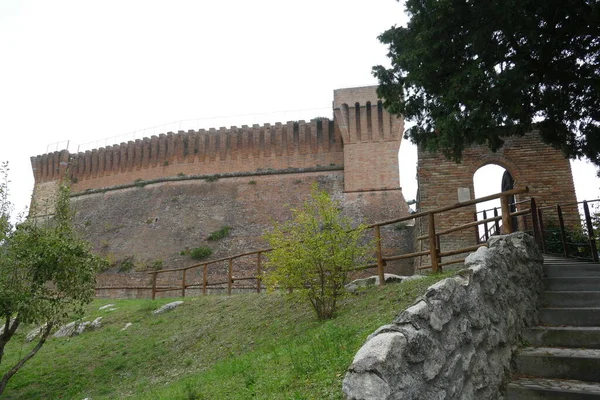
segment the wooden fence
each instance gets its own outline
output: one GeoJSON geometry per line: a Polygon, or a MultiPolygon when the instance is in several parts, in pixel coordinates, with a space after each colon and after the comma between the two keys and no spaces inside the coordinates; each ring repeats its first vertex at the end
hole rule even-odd
{"type": "MultiPolygon", "coordinates": [[[[441,252],[440,245],[440,237],[458,231],[475,228],[479,225],[493,222],[502,221],[503,233],[509,233],[513,232],[511,217],[527,214],[531,214],[534,221],[534,235],[538,241],[540,236],[536,222],[538,213],[536,208],[534,199],[529,200],[529,208],[523,208],[516,212],[510,212],[508,198],[512,196],[527,193],[528,187],[504,192],[427,211],[420,212],[404,217],[375,223],[368,226],[372,230],[376,244],[375,263],[354,268],[354,271],[370,269],[376,269],[379,277],[379,284],[384,286],[385,282],[384,276],[386,263],[391,261],[428,256],[431,264],[419,267],[419,269],[431,269],[434,273],[441,272],[443,266],[463,262],[465,258],[444,260],[446,258],[462,254],[469,253],[486,244],[479,244],[441,252]],[[410,221],[425,217],[428,228],[427,235],[419,236],[416,240],[424,240],[428,242],[429,249],[411,253],[391,255],[384,255],[382,251],[381,227],[410,221]],[[498,198],[501,200],[502,214],[479,221],[475,221],[440,231],[436,231],[436,216],[443,212],[455,210],[498,198]]],[[[253,281],[253,287],[256,292],[261,292],[261,277],[263,256],[273,249],[263,249],[234,255],[229,257],[199,263],[183,268],[162,270],[149,272],[152,278],[151,296],[154,300],[157,293],[175,291],[184,297],[188,289],[201,289],[203,295],[207,294],[208,289],[215,286],[222,287],[226,285],[227,294],[231,294],[235,281],[253,281]],[[255,257],[254,266],[255,274],[248,276],[237,276],[234,272],[234,261],[248,257],[255,257]],[[217,281],[209,281],[209,267],[226,262],[227,268],[225,280],[217,281]],[[158,275],[181,273],[181,283],[177,285],[158,286],[158,275]],[[202,277],[201,282],[190,280],[193,270],[200,270],[202,277]]]]}

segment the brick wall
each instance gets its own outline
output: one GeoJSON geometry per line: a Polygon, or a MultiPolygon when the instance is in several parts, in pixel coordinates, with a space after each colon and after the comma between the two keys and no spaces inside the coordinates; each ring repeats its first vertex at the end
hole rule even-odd
{"type": "MultiPolygon", "coordinates": [[[[537,133],[533,132],[521,137],[508,137],[503,147],[495,154],[482,146],[474,146],[465,150],[462,162],[458,164],[447,160],[444,156],[419,150],[418,159],[419,207],[424,211],[458,202],[458,188],[468,188],[474,198],[473,175],[479,168],[488,164],[497,164],[509,171],[515,180],[515,187],[529,186],[530,192],[515,199],[518,200],[535,196],[538,206],[553,205],[557,203],[572,203],[576,201],[573,179],[569,160],[564,157],[561,152],[542,142],[537,133]]],[[[474,220],[475,205],[440,215],[436,219],[436,229],[442,229],[470,222],[474,220]]],[[[476,239],[475,230],[469,229],[442,237],[441,245],[442,250],[473,245],[476,239]]],[[[579,223],[579,217],[572,208],[565,216],[567,225],[573,227],[579,223]]],[[[421,227],[421,233],[427,233],[426,221],[421,227]]]]}
{"type": "MultiPolygon", "coordinates": [[[[374,222],[409,215],[399,183],[398,154],[403,128],[403,121],[385,111],[376,95],[376,86],[335,90],[334,95],[334,120],[322,119],[292,122],[162,134],[76,154],[63,151],[32,157],[31,162],[35,180],[34,199],[47,198],[60,180],[66,178],[71,181],[74,205],[77,210],[75,221],[80,232],[94,244],[96,251],[114,260],[135,256],[137,269],[142,270],[156,260],[162,260],[167,268],[188,266],[192,261],[179,252],[201,245],[210,245],[214,251],[212,259],[265,247],[260,236],[276,222],[290,218],[289,206],[298,206],[308,198],[311,185],[316,183],[341,202],[344,209],[355,221],[374,222]],[[217,243],[206,243],[206,235],[222,226],[232,226],[231,236],[217,243]],[[217,181],[204,179],[211,175],[219,176],[217,181]]],[[[413,245],[412,230],[397,230],[391,226],[382,229],[383,250],[387,254],[412,251],[413,245]]],[[[99,276],[100,285],[139,285],[148,278],[143,272],[117,273],[113,270],[99,276]]],[[[409,274],[413,272],[412,261],[396,261],[388,265],[388,272],[409,274]]]]}

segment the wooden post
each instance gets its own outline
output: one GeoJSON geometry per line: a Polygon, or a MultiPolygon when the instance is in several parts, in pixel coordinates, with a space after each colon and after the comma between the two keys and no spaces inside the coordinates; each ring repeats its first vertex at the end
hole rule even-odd
{"type": "Polygon", "coordinates": [[[441,242],[440,235],[438,234],[436,234],[436,248],[438,251],[438,260],[439,272],[443,272],[441,256],[439,255],[441,252],[441,242]]]}
{"type": "MultiPolygon", "coordinates": [[[[495,230],[495,235],[500,234],[500,229],[499,222],[497,219],[495,222],[494,220],[495,230]]],[[[494,209],[494,217],[498,217],[498,210],[496,206],[494,209]]]]}
{"type": "Polygon", "coordinates": [[[233,278],[232,274],[233,260],[232,258],[229,258],[228,269],[228,276],[227,289],[228,295],[231,295],[232,289],[232,282],[233,278]]]}
{"type": "Polygon", "coordinates": [[[587,201],[583,201],[583,205],[586,223],[587,232],[590,245],[594,262],[599,263],[599,258],[596,243],[594,235],[593,226],[590,213],[589,208],[587,201]]]}
{"type": "MultiPolygon", "coordinates": [[[[488,225],[486,221],[484,224],[485,233],[485,237],[486,243],[489,239],[488,225]]],[[[483,212],[483,219],[486,220],[487,218],[487,213],[485,209],[483,212]]]]}
{"type": "MultiPolygon", "coordinates": [[[[475,236],[475,241],[478,245],[480,242],[479,227],[479,225],[475,225],[477,226],[474,226],[475,236]]],[[[476,222],[477,220],[477,213],[475,210],[474,215],[474,220],[472,221],[476,222]]]]}
{"type": "Polygon", "coordinates": [[[542,250],[545,254],[546,250],[545,233],[543,218],[543,210],[541,209],[537,209],[538,215],[538,220],[540,232],[541,246],[542,250]]]}
{"type": "Polygon", "coordinates": [[[567,258],[569,253],[565,229],[563,216],[562,211],[560,204],[557,204],[556,209],[557,207],[557,211],[559,222],[559,224],[561,239],[563,246],[563,254],[565,258],[567,258]]]}
{"type": "Polygon", "coordinates": [[[260,293],[261,291],[261,252],[258,252],[257,255],[257,293],[260,293]]]}
{"type": "Polygon", "coordinates": [[[376,225],[375,227],[376,251],[379,281],[379,286],[385,285],[384,265],[383,260],[382,254],[381,243],[380,226],[376,225]]]}
{"type": "Polygon", "coordinates": [[[203,290],[203,295],[206,295],[207,293],[208,268],[208,264],[204,264],[203,267],[203,287],[202,292],[203,290]]]}
{"type": "Polygon", "coordinates": [[[152,292],[151,296],[152,300],[155,300],[156,293],[157,277],[158,273],[156,272],[153,273],[152,282],[152,292]]]}
{"type": "Polygon", "coordinates": [[[184,297],[185,297],[186,283],[186,274],[187,270],[183,270],[182,273],[182,279],[181,296],[184,297]]]}
{"type": "Polygon", "coordinates": [[[535,241],[540,249],[542,249],[542,243],[541,234],[539,226],[538,216],[538,212],[535,199],[532,197],[530,200],[530,209],[532,221],[532,225],[533,235],[535,241]]]}
{"type": "Polygon", "coordinates": [[[439,257],[439,252],[437,248],[437,243],[435,229],[435,221],[433,213],[428,213],[428,232],[429,240],[430,254],[432,269],[434,273],[439,273],[439,265],[438,261],[439,257]]]}
{"type": "Polygon", "coordinates": [[[503,233],[508,234],[513,233],[512,220],[510,213],[510,208],[508,200],[508,196],[505,195],[500,198],[501,202],[502,217],[503,227],[503,233]]]}

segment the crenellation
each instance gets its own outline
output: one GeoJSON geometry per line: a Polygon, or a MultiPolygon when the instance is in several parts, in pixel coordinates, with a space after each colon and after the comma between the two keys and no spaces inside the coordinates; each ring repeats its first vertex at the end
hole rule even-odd
{"type": "Polygon", "coordinates": [[[159,144],[159,140],[158,136],[154,135],[152,135],[150,139],[150,151],[149,156],[150,166],[155,168],[158,164],[159,144]]]}
{"type": "Polygon", "coordinates": [[[167,138],[166,134],[162,133],[163,134],[159,134],[158,147],[158,162],[161,167],[166,159],[167,147],[167,138]]]}
{"type": "Polygon", "coordinates": [[[258,158],[260,155],[260,150],[261,152],[259,140],[260,142],[260,129],[259,125],[256,124],[255,123],[249,133],[249,144],[251,153],[254,158],[258,158]]]}
{"type": "Polygon", "coordinates": [[[174,147],[175,157],[179,163],[183,162],[185,158],[185,153],[184,142],[183,144],[185,132],[180,130],[175,136],[174,141],[174,147]]]}
{"type": "Polygon", "coordinates": [[[142,166],[143,152],[143,144],[141,139],[136,139],[133,144],[135,150],[134,151],[134,155],[133,170],[137,171],[141,170],[142,166]]]}
{"type": "Polygon", "coordinates": [[[42,157],[41,162],[41,171],[42,181],[46,181],[49,180],[48,173],[48,161],[49,155],[47,154],[45,154],[40,157],[42,157]]]}
{"type": "Polygon", "coordinates": [[[307,154],[307,150],[309,139],[306,124],[304,120],[300,120],[295,127],[297,130],[297,136],[295,136],[295,140],[298,140],[297,149],[298,147],[298,154],[304,155],[307,154]]]}
{"type": "Polygon", "coordinates": [[[105,170],[105,163],[106,159],[105,158],[105,149],[106,148],[102,147],[98,149],[98,171],[97,176],[102,177],[104,176],[105,170]]]}
{"type": "Polygon", "coordinates": [[[88,150],[84,152],[83,163],[84,161],[84,168],[83,175],[84,179],[90,177],[91,175],[92,169],[92,165],[91,158],[92,160],[91,152],[92,151],[88,150]]]}
{"type": "Polygon", "coordinates": [[[270,124],[265,124],[263,129],[264,131],[263,155],[265,157],[271,157],[272,152],[273,134],[274,132],[270,124]]]}
{"type": "Polygon", "coordinates": [[[227,159],[230,147],[231,135],[230,131],[226,127],[221,127],[218,132],[217,137],[217,148],[218,160],[223,161],[227,159]]]}
{"type": "Polygon", "coordinates": [[[372,136],[373,131],[372,118],[372,110],[373,108],[370,101],[366,102],[364,121],[365,121],[364,130],[365,131],[366,131],[368,141],[372,141],[373,139],[373,134],[372,136]]]}
{"type": "MultiPolygon", "coordinates": [[[[376,151],[378,116],[376,98],[359,97],[358,100],[334,106],[336,119],[319,118],[281,123],[237,127],[169,132],[72,155],[65,153],[70,166],[70,174],[77,182],[73,187],[74,191],[119,185],[139,179],[155,179],[165,176],[210,174],[214,173],[251,172],[259,170],[344,166],[350,153],[358,163],[346,177],[345,184],[367,190],[383,185],[372,185],[372,181],[393,179],[397,176],[380,169],[384,161],[374,166],[369,166],[376,157],[387,157],[388,149],[376,151]],[[340,125],[339,108],[347,109],[347,125],[340,125]],[[365,143],[372,147],[347,151],[350,145],[365,143]]],[[[39,155],[32,163],[37,181],[57,180],[67,166],[62,163],[62,153],[39,155]]],[[[384,184],[386,190],[399,185],[384,184]]],[[[360,92],[364,94],[371,90],[362,88],[360,92]]]]}
{"type": "Polygon", "coordinates": [[[128,141],[126,144],[126,170],[131,173],[134,169],[135,157],[135,148],[134,141],[128,141]]]}
{"type": "Polygon", "coordinates": [[[275,156],[280,157],[283,155],[285,142],[284,141],[284,132],[282,123],[277,123],[275,124],[274,133],[274,150],[275,156]]]}
{"type": "Polygon", "coordinates": [[[214,161],[216,160],[216,156],[218,144],[218,136],[217,132],[214,128],[210,128],[208,132],[208,145],[205,160],[206,158],[207,162],[214,161]]]}

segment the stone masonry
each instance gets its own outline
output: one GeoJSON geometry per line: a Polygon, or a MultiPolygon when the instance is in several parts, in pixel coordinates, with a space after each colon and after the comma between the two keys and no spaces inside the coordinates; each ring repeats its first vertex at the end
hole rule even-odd
{"type": "Polygon", "coordinates": [[[356,400],[417,399],[498,399],[509,372],[511,358],[523,329],[538,322],[538,308],[543,288],[542,256],[532,238],[520,232],[509,235],[492,237],[488,242],[489,248],[481,248],[466,259],[467,268],[454,277],[445,279],[429,287],[425,295],[409,308],[401,312],[390,325],[386,325],[373,332],[356,355],[343,381],[343,390],[348,399],[356,400]]]}

